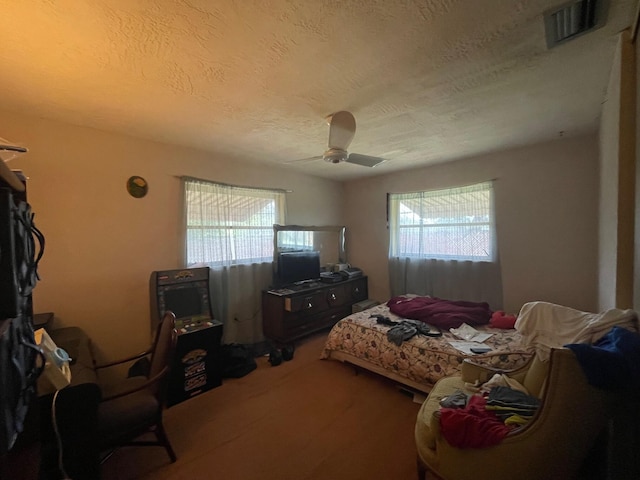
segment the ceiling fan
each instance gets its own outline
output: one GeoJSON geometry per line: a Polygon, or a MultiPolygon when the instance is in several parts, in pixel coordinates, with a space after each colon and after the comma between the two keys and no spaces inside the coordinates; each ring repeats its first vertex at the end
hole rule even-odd
{"type": "Polygon", "coordinates": [[[356,124],[354,116],[350,112],[344,111],[339,111],[327,117],[327,121],[329,128],[328,150],[325,151],[323,155],[304,159],[306,161],[321,159],[331,163],[340,163],[342,162],[355,164],[367,167],[374,167],[388,160],[383,158],[348,152],[347,149],[354,137],[356,129],[356,124]]]}

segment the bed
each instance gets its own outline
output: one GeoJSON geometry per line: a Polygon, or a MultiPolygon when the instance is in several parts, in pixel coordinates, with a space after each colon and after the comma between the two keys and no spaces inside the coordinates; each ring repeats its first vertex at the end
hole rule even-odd
{"type": "Polygon", "coordinates": [[[332,359],[349,363],[384,376],[418,391],[428,393],[438,379],[458,373],[464,358],[473,357],[475,362],[505,369],[516,368],[526,363],[533,353],[533,349],[522,344],[520,334],[514,329],[502,329],[489,327],[488,325],[474,326],[479,332],[492,334],[484,343],[492,350],[488,353],[476,354],[463,352],[453,347],[449,342],[461,340],[445,329],[441,329],[443,336],[435,337],[418,334],[398,345],[391,342],[387,337],[387,333],[392,327],[379,323],[375,315],[385,316],[393,321],[400,321],[404,319],[393,312],[384,304],[360,312],[354,313],[337,322],[330,331],[321,355],[322,359],[332,359]]]}

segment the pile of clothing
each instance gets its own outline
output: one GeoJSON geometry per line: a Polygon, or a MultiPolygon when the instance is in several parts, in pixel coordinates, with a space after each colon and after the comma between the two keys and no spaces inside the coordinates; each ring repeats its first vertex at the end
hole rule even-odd
{"type": "Polygon", "coordinates": [[[594,344],[617,326],[632,332],[638,332],[639,326],[637,313],[632,310],[611,309],[598,313],[584,312],[565,306],[539,301],[523,304],[514,327],[522,336],[522,341],[524,345],[535,347],[537,356],[542,360],[548,360],[552,348],[561,348],[568,344],[594,344]]]}
{"type": "Polygon", "coordinates": [[[589,383],[594,386],[606,390],[626,390],[640,395],[640,335],[619,326],[615,326],[604,336],[591,345],[582,343],[567,344],[565,346],[573,351],[589,383]]]}
{"type": "Polygon", "coordinates": [[[501,374],[496,374],[491,380],[477,389],[477,393],[469,394],[459,390],[440,400],[440,421],[442,434],[450,445],[460,448],[485,448],[500,443],[507,434],[515,428],[527,423],[535,414],[540,405],[540,400],[528,394],[525,388],[515,380],[501,374]]]}

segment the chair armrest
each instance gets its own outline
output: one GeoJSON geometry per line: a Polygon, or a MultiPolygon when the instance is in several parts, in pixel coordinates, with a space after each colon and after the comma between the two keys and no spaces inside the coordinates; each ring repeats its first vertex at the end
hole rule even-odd
{"type": "Polygon", "coordinates": [[[510,377],[518,379],[526,373],[531,363],[531,358],[525,365],[511,369],[503,369],[481,364],[474,361],[466,357],[463,361],[461,368],[461,372],[462,380],[466,383],[486,383],[494,374],[505,374],[510,377]]]}
{"type": "Polygon", "coordinates": [[[136,385],[136,387],[125,390],[112,395],[102,397],[102,402],[113,400],[118,398],[132,394],[145,389],[153,385],[161,380],[169,371],[169,367],[164,367],[160,372],[151,378],[144,382],[136,385]]]}
{"type": "Polygon", "coordinates": [[[466,383],[477,383],[481,384],[487,382],[495,373],[504,373],[504,370],[502,370],[477,363],[469,359],[464,359],[461,368],[461,374],[462,380],[466,383]]]}
{"type": "Polygon", "coordinates": [[[109,367],[121,364],[140,359],[152,353],[149,349],[148,351],[142,352],[136,355],[118,360],[103,364],[99,365],[94,365],[94,369],[100,369],[109,367]]]}
{"type": "Polygon", "coordinates": [[[431,417],[429,425],[429,438],[424,439],[431,448],[436,448],[436,443],[443,438],[441,431],[441,426],[440,422],[441,416],[440,410],[434,411],[431,417]]]}

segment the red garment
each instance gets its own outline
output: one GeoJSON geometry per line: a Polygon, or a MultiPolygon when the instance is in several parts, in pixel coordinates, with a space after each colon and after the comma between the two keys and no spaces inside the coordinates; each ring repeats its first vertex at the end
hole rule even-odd
{"type": "Polygon", "coordinates": [[[515,325],[517,318],[515,315],[509,315],[502,311],[497,311],[493,313],[490,322],[490,326],[495,328],[508,329],[513,329],[515,325]]]}
{"type": "Polygon", "coordinates": [[[387,305],[391,312],[404,318],[419,320],[442,329],[456,328],[465,323],[472,326],[485,324],[489,322],[493,313],[486,302],[479,303],[466,301],[456,301],[440,299],[435,297],[414,297],[410,298],[399,296],[388,300],[387,305]]]}
{"type": "Polygon", "coordinates": [[[485,409],[486,401],[481,395],[472,395],[465,408],[441,408],[441,414],[440,421],[442,434],[449,444],[458,448],[482,448],[492,446],[500,443],[510,430],[494,413],[485,409]]]}

